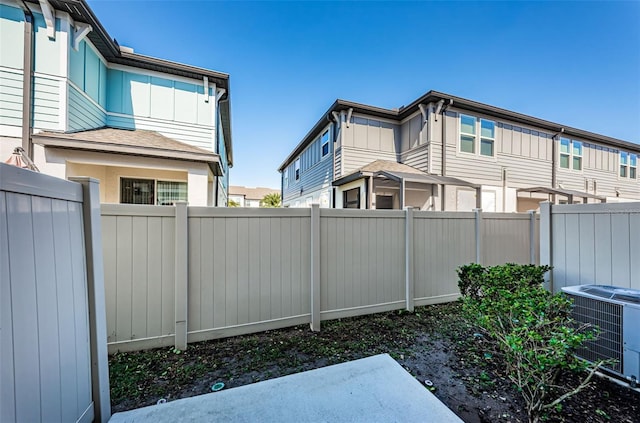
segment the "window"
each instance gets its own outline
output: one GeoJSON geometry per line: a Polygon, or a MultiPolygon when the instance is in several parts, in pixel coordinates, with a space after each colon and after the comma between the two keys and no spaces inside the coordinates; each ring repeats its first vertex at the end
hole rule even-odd
{"type": "Polygon", "coordinates": [[[283,182],[284,188],[288,188],[289,184],[289,168],[286,168],[283,173],[283,182]]]}
{"type": "Polygon", "coordinates": [[[480,154],[487,156],[494,156],[495,130],[495,122],[483,119],[480,119],[481,129],[481,135],[480,154]]]}
{"type": "Polygon", "coordinates": [[[475,117],[464,115],[460,115],[460,151],[468,153],[475,153],[475,117]]]}
{"type": "Polygon", "coordinates": [[[582,170],[582,155],[583,147],[582,142],[577,141],[573,140],[572,143],[573,166],[574,171],[575,170],[582,170]]]}
{"type": "Polygon", "coordinates": [[[300,159],[299,158],[295,161],[294,165],[295,179],[297,182],[300,178],[300,159]]]}
{"type": "Polygon", "coordinates": [[[566,138],[560,138],[559,164],[560,168],[578,170],[582,170],[583,143],[575,140],[570,140],[566,138]]]}
{"type": "Polygon", "coordinates": [[[321,155],[323,158],[328,155],[330,150],[329,139],[329,131],[327,130],[322,134],[321,141],[321,155]]]}
{"type": "Polygon", "coordinates": [[[360,209],[360,188],[355,188],[343,192],[343,208],[347,208],[360,209]]]}
{"type": "Polygon", "coordinates": [[[570,140],[565,138],[561,138],[560,141],[560,167],[563,168],[569,168],[570,156],[570,140]]]}
{"type": "Polygon", "coordinates": [[[155,180],[121,178],[121,182],[120,197],[121,197],[120,202],[124,204],[142,204],[153,205],[155,196],[155,180]]]}
{"type": "Polygon", "coordinates": [[[637,179],[637,155],[624,152],[620,152],[620,177],[626,178],[637,179]]]}
{"type": "Polygon", "coordinates": [[[164,205],[171,205],[179,201],[187,201],[187,182],[162,181],[158,181],[150,179],[143,179],[121,178],[120,191],[120,202],[124,204],[164,205]]]}
{"type": "Polygon", "coordinates": [[[187,183],[183,182],[161,181],[157,181],[157,205],[172,205],[176,202],[181,201],[187,201],[187,183]]]}
{"type": "Polygon", "coordinates": [[[495,154],[495,122],[484,119],[476,119],[475,117],[461,114],[460,117],[460,152],[475,154],[476,150],[478,123],[479,121],[480,137],[479,155],[493,157],[495,154]]]}

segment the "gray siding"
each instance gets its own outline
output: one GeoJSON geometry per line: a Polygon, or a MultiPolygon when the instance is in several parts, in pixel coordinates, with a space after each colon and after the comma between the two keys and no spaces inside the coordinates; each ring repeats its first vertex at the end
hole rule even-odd
{"type": "Polygon", "coordinates": [[[401,155],[401,162],[425,172],[429,172],[429,149],[427,143],[423,145],[418,147],[410,150],[406,152],[401,155]]]}
{"type": "Polygon", "coordinates": [[[345,175],[349,174],[355,170],[368,164],[376,160],[380,160],[397,161],[398,157],[395,152],[384,152],[372,150],[367,150],[344,146],[342,149],[342,174],[345,175]]]}
{"type": "Polygon", "coordinates": [[[346,175],[361,167],[379,159],[394,161],[399,160],[400,144],[400,128],[398,125],[374,119],[369,119],[358,116],[353,116],[348,128],[343,123],[343,130],[344,134],[341,158],[342,171],[342,175],[346,175]]]}
{"type": "Polygon", "coordinates": [[[423,125],[423,118],[421,113],[419,113],[401,125],[400,132],[400,151],[405,152],[415,148],[427,142],[427,137],[426,133],[427,125],[423,125]]]}
{"type": "Polygon", "coordinates": [[[106,125],[106,114],[103,110],[82,94],[72,85],[68,83],[68,130],[72,132],[103,127],[106,125]]]}

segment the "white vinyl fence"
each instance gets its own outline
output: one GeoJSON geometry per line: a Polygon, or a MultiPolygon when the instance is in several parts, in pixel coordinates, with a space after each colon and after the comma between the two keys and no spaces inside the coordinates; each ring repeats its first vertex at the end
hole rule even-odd
{"type": "Polygon", "coordinates": [[[537,217],[533,214],[460,213],[399,211],[308,209],[254,209],[187,207],[184,203],[173,207],[118,205],[103,204],[102,212],[109,352],[143,349],[173,345],[183,350],[187,343],[309,323],[314,330],[320,330],[320,320],[340,318],[453,300],[459,296],[455,268],[476,261],[489,264],[509,262],[529,263],[537,260],[537,217]]]}
{"type": "Polygon", "coordinates": [[[99,199],[97,182],[84,179],[79,183],[70,182],[0,163],[0,422],[106,422],[110,416],[104,300],[101,295],[103,272],[99,233],[99,199]],[[95,262],[92,251],[98,252],[95,262]]]}
{"type": "Polygon", "coordinates": [[[550,288],[555,292],[566,286],[590,284],[610,285],[636,289],[640,289],[640,202],[635,203],[556,205],[541,203],[541,263],[553,266],[550,281],[550,288]]]}

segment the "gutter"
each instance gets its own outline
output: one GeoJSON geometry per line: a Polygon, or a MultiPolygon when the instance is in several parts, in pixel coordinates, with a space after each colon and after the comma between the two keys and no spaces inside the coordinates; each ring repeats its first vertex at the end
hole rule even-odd
{"type": "Polygon", "coordinates": [[[29,8],[22,0],[20,6],[23,10],[25,18],[23,40],[24,40],[23,63],[22,121],[22,147],[26,153],[27,157],[32,161],[34,156],[32,139],[33,131],[33,96],[34,62],[33,58],[34,54],[34,39],[33,35],[34,29],[33,25],[34,21],[34,17],[29,8]]]}

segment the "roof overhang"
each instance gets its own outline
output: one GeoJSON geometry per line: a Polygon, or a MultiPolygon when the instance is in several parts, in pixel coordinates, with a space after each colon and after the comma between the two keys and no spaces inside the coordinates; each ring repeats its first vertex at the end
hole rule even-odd
{"type": "Polygon", "coordinates": [[[596,199],[604,202],[606,201],[606,197],[580,191],[563,189],[544,187],[530,187],[528,188],[521,188],[517,190],[517,193],[523,192],[532,193],[536,193],[551,194],[560,195],[566,197],[570,197],[587,198],[596,199]]]}
{"type": "Polygon", "coordinates": [[[145,146],[137,146],[107,143],[77,139],[62,138],[58,136],[44,136],[35,134],[33,138],[34,143],[46,147],[115,154],[130,155],[134,156],[194,162],[199,162],[207,164],[214,175],[219,176],[223,175],[220,158],[217,154],[170,150],[145,146]]]}
{"type": "Polygon", "coordinates": [[[462,186],[477,189],[481,187],[481,185],[471,183],[457,178],[435,175],[425,173],[421,174],[392,171],[383,171],[374,172],[373,176],[376,177],[380,176],[400,182],[408,182],[438,185],[445,185],[462,186]]]}

